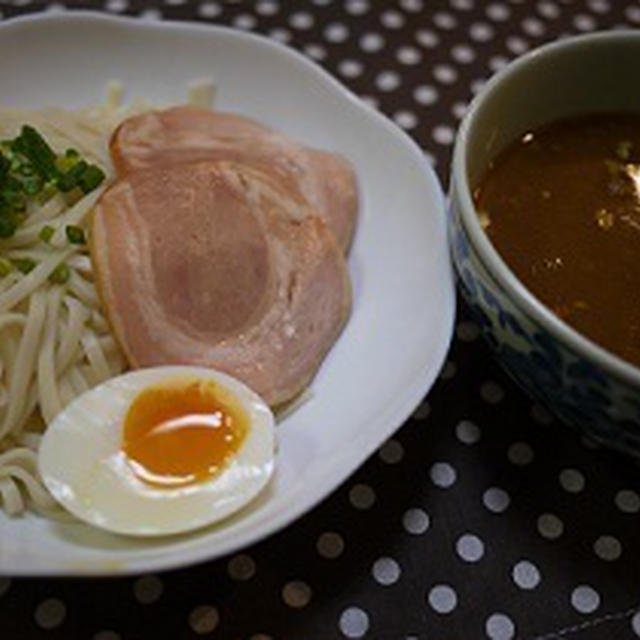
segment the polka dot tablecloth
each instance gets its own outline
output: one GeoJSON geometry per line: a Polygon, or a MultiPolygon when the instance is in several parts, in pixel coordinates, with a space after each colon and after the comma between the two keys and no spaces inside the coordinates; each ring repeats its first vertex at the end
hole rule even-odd
{"type": "MultiPolygon", "coordinates": [[[[170,573],[109,580],[14,579],[0,576],[0,638],[101,640],[214,638],[260,640],[287,638],[311,640],[332,638],[492,640],[569,638],[579,640],[640,638],[640,473],[636,466],[576,436],[515,388],[498,368],[462,306],[451,351],[436,386],[403,427],[355,475],[309,515],[264,542],[229,558],[170,573]]],[[[101,3],[16,1],[0,3],[2,20],[31,11],[95,8],[151,20],[195,20],[252,30],[289,44],[322,65],[415,138],[446,185],[453,138],[469,101],[491,74],[528,49],[566,34],[640,25],[640,3],[619,0],[480,1],[476,0],[342,0],[226,2],[107,0],[101,3]]]]}

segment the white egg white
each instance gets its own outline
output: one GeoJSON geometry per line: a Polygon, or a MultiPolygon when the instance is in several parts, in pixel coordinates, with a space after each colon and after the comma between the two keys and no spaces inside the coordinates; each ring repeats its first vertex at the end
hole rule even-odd
{"type": "Polygon", "coordinates": [[[39,470],[45,485],[58,502],[77,517],[97,527],[121,534],[144,536],[165,535],[188,531],[222,520],[247,504],[261,491],[273,474],[275,442],[273,413],[261,398],[244,384],[225,374],[210,369],[190,366],[164,366],[133,371],[111,379],[79,396],[58,415],[45,431],[39,451],[39,470]],[[249,430],[238,451],[224,468],[209,480],[181,487],[158,487],[145,483],[135,475],[121,450],[123,421],[130,404],[141,391],[158,383],[186,377],[211,380],[231,391],[249,416],[249,430]]]}

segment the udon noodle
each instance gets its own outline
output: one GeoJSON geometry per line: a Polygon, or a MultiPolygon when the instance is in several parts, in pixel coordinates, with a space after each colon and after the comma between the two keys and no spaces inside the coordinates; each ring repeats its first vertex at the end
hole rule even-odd
{"type": "MultiPolygon", "coordinates": [[[[92,268],[87,246],[67,243],[64,229],[68,225],[85,227],[91,210],[114,177],[108,150],[108,137],[121,120],[149,108],[148,104],[136,102],[126,107],[121,104],[121,88],[115,83],[109,89],[106,104],[71,112],[53,108],[30,111],[0,108],[0,140],[14,137],[25,123],[35,127],[57,153],[72,147],[105,172],[107,178],[100,186],[70,205],[59,191],[43,203],[29,202],[25,222],[11,238],[0,238],[0,256],[7,260],[30,259],[37,264],[27,275],[15,269],[0,279],[0,504],[8,515],[20,514],[28,507],[48,512],[56,505],[38,478],[36,464],[40,437],[47,424],[77,395],[124,370],[126,362],[110,332],[93,282],[92,268]],[[69,269],[69,279],[63,284],[52,283],[48,277],[64,262],[69,269]],[[56,229],[49,242],[43,244],[40,234],[45,225],[56,229]]],[[[211,90],[197,85],[190,93],[190,102],[210,102],[211,90]]]]}

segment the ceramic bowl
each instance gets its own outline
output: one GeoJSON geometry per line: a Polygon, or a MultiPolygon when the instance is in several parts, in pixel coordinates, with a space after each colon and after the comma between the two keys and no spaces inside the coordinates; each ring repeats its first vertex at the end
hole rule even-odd
{"type": "Polygon", "coordinates": [[[587,113],[640,110],[640,84],[632,81],[640,58],[640,32],[616,31],[569,38],[546,45],[517,59],[493,77],[472,102],[457,135],[450,185],[449,237],[459,286],[503,368],[534,397],[565,422],[580,428],[599,442],[629,454],[640,460],[640,370],[586,338],[557,317],[533,295],[504,262],[481,227],[472,199],[473,190],[492,159],[507,145],[525,132],[555,120],[587,113]]]}

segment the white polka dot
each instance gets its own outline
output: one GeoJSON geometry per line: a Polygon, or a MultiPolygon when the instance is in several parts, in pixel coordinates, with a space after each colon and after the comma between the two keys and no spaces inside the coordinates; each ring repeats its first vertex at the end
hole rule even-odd
{"type": "Polygon", "coordinates": [[[58,599],[54,598],[50,598],[41,602],[36,608],[34,615],[36,624],[43,629],[53,629],[61,625],[66,616],[66,607],[65,603],[58,599]]]}
{"type": "Polygon", "coordinates": [[[404,46],[399,48],[396,52],[396,57],[398,61],[402,64],[407,65],[415,65],[419,63],[422,59],[422,55],[420,51],[416,48],[412,46],[404,46]]]}
{"type": "Polygon", "coordinates": [[[447,614],[452,612],[457,606],[457,595],[454,589],[448,585],[441,584],[433,587],[429,592],[428,597],[428,601],[431,607],[437,612],[441,614],[447,614]]]}
{"type": "Polygon", "coordinates": [[[449,30],[454,29],[457,25],[457,20],[455,16],[448,12],[444,12],[440,11],[433,14],[433,21],[436,26],[441,29],[449,30]]]}
{"type": "Polygon", "coordinates": [[[289,23],[293,28],[301,30],[307,30],[311,28],[314,24],[314,20],[313,15],[307,12],[297,12],[292,14],[289,18],[289,23]]]}
{"type": "Polygon", "coordinates": [[[403,14],[397,11],[393,10],[387,10],[381,14],[380,19],[381,24],[386,27],[390,29],[399,29],[403,26],[405,22],[405,18],[403,14]]]}
{"type": "Polygon", "coordinates": [[[392,71],[381,71],[376,77],[375,82],[378,89],[385,92],[392,91],[398,88],[401,81],[400,77],[396,72],[392,71]]]}
{"type": "Polygon", "coordinates": [[[236,28],[247,30],[250,30],[256,27],[257,23],[257,19],[253,15],[249,14],[240,14],[235,16],[232,23],[236,28]]]}
{"type": "Polygon", "coordinates": [[[327,41],[334,43],[341,43],[347,40],[349,36],[349,29],[345,24],[341,23],[331,23],[325,28],[324,32],[324,36],[327,41]]]}
{"type": "Polygon", "coordinates": [[[461,559],[467,562],[477,562],[484,556],[484,543],[480,538],[472,534],[464,534],[456,541],[456,552],[461,559]]]}
{"type": "Polygon", "coordinates": [[[484,401],[490,404],[498,404],[503,400],[505,393],[502,387],[493,381],[487,381],[480,386],[480,395],[484,401]]]}
{"type": "Polygon", "coordinates": [[[343,76],[349,78],[355,78],[361,75],[363,71],[363,67],[362,63],[357,60],[351,59],[341,61],[338,65],[338,72],[343,76]]]}
{"type": "Polygon", "coordinates": [[[430,470],[430,476],[433,483],[437,486],[443,488],[447,488],[452,486],[456,482],[457,476],[456,470],[448,463],[442,462],[438,462],[433,465],[430,470]]]}
{"type": "Polygon", "coordinates": [[[426,149],[422,149],[423,154],[426,161],[434,168],[437,164],[437,158],[431,153],[427,150],[426,149]]]}
{"type": "Polygon", "coordinates": [[[548,539],[555,539],[561,536],[564,530],[564,524],[555,514],[546,513],[538,517],[537,526],[540,535],[548,539]]]}
{"type": "Polygon", "coordinates": [[[201,17],[206,18],[213,18],[218,16],[222,13],[222,9],[219,3],[215,2],[202,2],[198,8],[198,13],[201,17]]]}
{"type": "Polygon", "coordinates": [[[143,20],[153,21],[162,20],[162,14],[160,10],[155,8],[147,8],[139,13],[139,18],[143,20]]]}
{"type": "Polygon", "coordinates": [[[47,4],[45,11],[49,12],[50,13],[57,13],[65,11],[67,7],[64,4],[56,2],[51,3],[47,4]]]}
{"type": "Polygon", "coordinates": [[[286,43],[290,42],[291,38],[291,34],[288,30],[281,28],[274,28],[269,32],[269,36],[273,39],[277,41],[282,43],[286,43]]]}
{"type": "Polygon", "coordinates": [[[437,46],[440,40],[438,35],[434,32],[428,29],[421,29],[416,32],[415,36],[417,43],[426,48],[433,48],[437,46]]]}
{"type": "Polygon", "coordinates": [[[530,590],[537,587],[541,580],[541,576],[537,567],[531,562],[526,560],[522,560],[513,567],[512,574],[513,580],[517,586],[524,590],[530,590]]]}
{"type": "Polygon", "coordinates": [[[466,11],[473,9],[474,5],[474,0],[450,0],[450,4],[452,8],[459,10],[466,11]]]}
{"type": "Polygon", "coordinates": [[[579,31],[586,32],[595,30],[597,27],[597,23],[595,19],[591,16],[587,14],[579,14],[573,17],[573,24],[575,28],[579,31]]]}
{"type": "Polygon", "coordinates": [[[424,106],[432,105],[437,102],[438,98],[438,90],[434,87],[430,85],[419,85],[414,89],[413,94],[414,100],[418,103],[424,106]]]}
{"type": "Polygon", "coordinates": [[[452,106],[452,112],[454,116],[458,119],[462,119],[466,113],[469,105],[465,102],[455,102],[452,106]]]}
{"type": "Polygon", "coordinates": [[[469,29],[469,34],[472,40],[479,42],[486,42],[490,40],[494,37],[495,31],[493,27],[490,24],[482,22],[478,22],[471,25],[469,29]]]}
{"type": "Polygon", "coordinates": [[[537,8],[538,12],[544,17],[548,19],[555,19],[559,17],[561,12],[560,8],[553,2],[537,2],[537,8]]]}
{"type": "Polygon", "coordinates": [[[128,0],[107,0],[104,5],[104,8],[108,11],[116,13],[126,11],[129,5],[128,0]]]}
{"type": "Polygon", "coordinates": [[[620,490],[615,497],[615,504],[620,510],[626,513],[636,513],[640,511],[640,497],[634,490],[620,490]]]}
{"type": "Polygon", "coordinates": [[[327,52],[325,48],[321,45],[314,43],[310,43],[305,46],[304,50],[307,55],[315,60],[323,60],[327,57],[327,52]]]}
{"type": "Polygon", "coordinates": [[[335,532],[323,532],[318,538],[316,544],[316,549],[319,555],[327,559],[334,559],[338,557],[343,553],[345,546],[342,536],[335,532]]]}
{"type": "Polygon", "coordinates": [[[382,557],[375,562],[372,568],[372,574],[376,582],[384,586],[388,586],[397,582],[400,577],[401,573],[400,567],[394,559],[387,557],[382,557]]]}
{"type": "Polygon", "coordinates": [[[622,546],[618,539],[609,535],[603,535],[596,540],[594,544],[594,551],[599,558],[606,561],[613,561],[618,559],[622,553],[622,546]]]}
{"type": "Polygon", "coordinates": [[[282,599],[289,607],[296,608],[302,608],[308,605],[312,596],[312,590],[305,582],[299,581],[291,581],[284,585],[282,592],[282,599]]]}
{"type": "Polygon", "coordinates": [[[353,15],[362,15],[366,13],[370,10],[370,3],[366,0],[348,0],[345,4],[345,10],[349,13],[353,15]]]}
{"type": "Polygon", "coordinates": [[[418,118],[415,113],[408,111],[398,111],[393,114],[393,120],[402,128],[406,130],[410,130],[414,128],[418,125],[418,118]]]}
{"type": "Polygon", "coordinates": [[[640,611],[639,611],[632,617],[631,622],[632,629],[637,636],[640,637],[640,611]]]}
{"type": "Polygon", "coordinates": [[[487,635],[490,640],[511,640],[515,635],[515,626],[512,620],[507,615],[500,613],[495,613],[488,618],[485,624],[485,630],[487,635]]]}
{"type": "Polygon", "coordinates": [[[571,605],[579,612],[585,614],[590,614],[597,610],[600,604],[600,597],[597,591],[588,585],[580,585],[574,589],[571,595],[571,605]]]}
{"type": "Polygon", "coordinates": [[[519,466],[525,466],[531,463],[534,458],[534,454],[533,450],[529,444],[525,442],[516,442],[509,446],[507,453],[508,460],[513,464],[519,466]]]}
{"type": "Polygon", "coordinates": [[[370,486],[363,484],[356,484],[351,489],[349,493],[349,500],[353,507],[361,510],[365,510],[370,508],[374,505],[376,498],[375,492],[373,490],[370,486]]]}
{"type": "Polygon", "coordinates": [[[579,493],[585,488],[585,479],[582,473],[575,469],[563,469],[559,475],[559,482],[563,489],[570,493],[579,493]]]}
{"type": "Polygon", "coordinates": [[[424,420],[430,415],[431,411],[431,406],[427,400],[423,400],[420,404],[416,409],[412,415],[412,417],[418,420],[424,420]]]}
{"type": "Polygon", "coordinates": [[[401,8],[409,12],[420,12],[424,8],[424,4],[423,0],[400,0],[399,4],[401,8]]]}
{"type": "Polygon", "coordinates": [[[0,576],[0,596],[4,595],[9,589],[11,585],[11,579],[7,577],[0,576]]]}
{"type": "Polygon", "coordinates": [[[433,75],[435,79],[439,82],[443,84],[451,84],[455,82],[458,78],[458,74],[457,70],[453,66],[446,64],[436,64],[433,68],[433,75]]]}
{"type": "Polygon", "coordinates": [[[365,611],[358,607],[349,607],[343,611],[340,617],[339,624],[340,629],[344,636],[351,638],[361,638],[366,634],[369,628],[369,616],[365,611]]]}
{"type": "Polygon", "coordinates": [[[608,0],[588,0],[587,5],[590,11],[596,13],[603,14],[607,13],[611,10],[611,6],[608,0]]]}
{"type": "Polygon", "coordinates": [[[486,7],[485,12],[488,18],[494,21],[501,22],[508,20],[511,14],[510,8],[506,5],[502,3],[492,3],[486,7]]]}
{"type": "Polygon", "coordinates": [[[117,633],[113,631],[109,630],[102,630],[93,635],[93,640],[121,640],[121,636],[117,633]]]}
{"type": "Polygon", "coordinates": [[[545,26],[543,22],[537,18],[533,17],[528,17],[523,20],[521,24],[522,30],[528,35],[534,37],[538,37],[543,36],[546,30],[545,26]]]}
{"type": "Polygon", "coordinates": [[[279,10],[279,6],[278,3],[272,0],[261,0],[255,4],[255,9],[258,14],[266,16],[271,16],[277,14],[279,10]]]}
{"type": "Polygon", "coordinates": [[[495,487],[491,487],[484,492],[483,497],[483,503],[488,510],[494,513],[502,513],[507,509],[510,503],[510,496],[505,490],[495,487]]]}
{"type": "Polygon", "coordinates": [[[490,56],[488,63],[489,68],[494,72],[496,72],[506,67],[510,60],[504,56],[500,55],[490,56]]]}
{"type": "Polygon", "coordinates": [[[514,54],[519,55],[525,52],[529,49],[528,43],[523,39],[518,36],[511,36],[507,38],[505,43],[508,50],[514,54]]]}
{"type": "Polygon", "coordinates": [[[361,101],[364,103],[368,106],[376,110],[379,106],[379,101],[377,97],[368,95],[364,95],[360,96],[361,101]]]}
{"type": "Polygon", "coordinates": [[[186,4],[187,0],[164,0],[164,4],[171,6],[181,6],[185,4],[186,4]]]}
{"type": "Polygon", "coordinates": [[[412,535],[422,535],[427,531],[430,525],[430,519],[427,513],[423,510],[419,508],[412,508],[405,511],[402,519],[402,523],[405,530],[412,535]]]}
{"type": "Polygon", "coordinates": [[[148,576],[144,576],[136,580],[133,585],[134,596],[139,603],[144,604],[150,604],[157,601],[161,597],[163,590],[163,582],[156,576],[150,575],[148,576]]]}
{"type": "Polygon", "coordinates": [[[208,605],[201,605],[194,608],[190,613],[188,619],[189,625],[194,632],[199,635],[207,634],[213,631],[218,626],[219,620],[219,612],[215,607],[208,605]]]}
{"type": "Polygon", "coordinates": [[[435,142],[442,145],[451,145],[455,138],[455,130],[451,127],[447,125],[438,125],[432,129],[432,137],[435,142]]]}
{"type": "Polygon", "coordinates": [[[259,634],[254,634],[250,636],[249,640],[273,640],[275,639],[271,636],[267,634],[261,633],[257,633],[259,634]]]}
{"type": "Polygon", "coordinates": [[[451,48],[451,55],[453,59],[457,62],[461,64],[468,64],[474,61],[476,55],[474,49],[470,46],[466,44],[458,44],[451,48]]]}
{"type": "Polygon", "coordinates": [[[628,6],[625,10],[624,14],[627,19],[631,22],[636,23],[640,23],[640,8],[633,6],[628,6]]]}
{"type": "Polygon", "coordinates": [[[478,79],[473,80],[470,85],[470,89],[471,91],[474,95],[480,92],[486,83],[486,79],[482,78],[478,78],[478,79]]]}
{"type": "Polygon", "coordinates": [[[530,414],[532,418],[536,423],[547,426],[552,423],[554,419],[551,413],[544,407],[538,403],[534,403],[531,408],[530,414]]]}
{"type": "Polygon", "coordinates": [[[456,334],[459,339],[465,342],[471,342],[477,339],[480,333],[480,329],[476,323],[469,321],[462,321],[457,324],[456,330],[456,334]]]}
{"type": "Polygon", "coordinates": [[[396,464],[400,462],[404,455],[404,449],[401,443],[395,439],[389,439],[379,450],[379,456],[382,461],[388,464],[396,464]]]}
{"type": "Polygon", "coordinates": [[[362,50],[368,53],[373,53],[378,51],[382,49],[385,45],[385,39],[380,33],[371,32],[362,35],[359,40],[359,45],[362,50]]]}
{"type": "Polygon", "coordinates": [[[456,436],[460,442],[471,445],[476,443],[479,441],[481,434],[481,430],[474,422],[467,420],[462,420],[456,425],[455,430],[456,436]]]}
{"type": "Polygon", "coordinates": [[[230,559],[227,566],[228,573],[233,580],[244,581],[251,579],[256,573],[256,565],[253,559],[248,554],[240,554],[230,559]]]}

